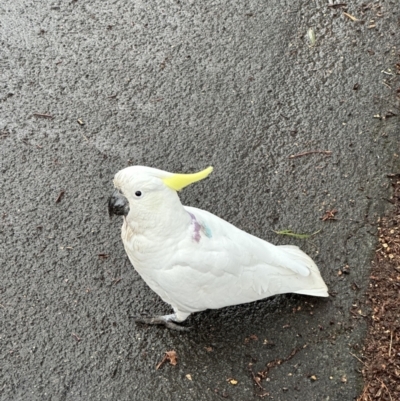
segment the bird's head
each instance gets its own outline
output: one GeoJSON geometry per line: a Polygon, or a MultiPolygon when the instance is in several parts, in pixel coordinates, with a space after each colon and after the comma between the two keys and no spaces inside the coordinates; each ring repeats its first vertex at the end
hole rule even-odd
{"type": "Polygon", "coordinates": [[[162,211],[169,207],[174,207],[179,199],[176,192],[189,185],[205,178],[212,172],[213,168],[211,167],[194,174],[176,174],[152,168],[141,166],[132,166],[119,171],[114,178],[114,185],[115,189],[108,201],[108,209],[110,217],[114,214],[117,215],[127,216],[132,213],[136,216],[149,217],[162,211]]]}

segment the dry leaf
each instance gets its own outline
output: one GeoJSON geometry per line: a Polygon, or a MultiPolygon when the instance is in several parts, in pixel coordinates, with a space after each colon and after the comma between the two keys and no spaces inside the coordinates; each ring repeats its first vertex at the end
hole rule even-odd
{"type": "Polygon", "coordinates": [[[172,350],[173,351],[167,351],[166,354],[167,359],[169,360],[170,364],[174,366],[177,365],[177,354],[176,352],[172,350]]]}
{"type": "Polygon", "coordinates": [[[333,210],[327,210],[324,215],[320,219],[323,221],[330,220],[334,220],[336,219],[335,216],[338,212],[336,209],[331,209],[333,210]]]}
{"type": "Polygon", "coordinates": [[[239,384],[238,383],[238,381],[232,378],[233,379],[228,379],[230,384],[235,385],[239,384]]]}
{"type": "Polygon", "coordinates": [[[185,376],[188,380],[192,381],[192,378],[190,374],[186,374],[186,376],[185,376]]]}
{"type": "Polygon", "coordinates": [[[170,364],[174,366],[177,365],[177,355],[176,351],[172,350],[173,351],[167,351],[164,356],[161,362],[156,366],[156,370],[157,370],[167,361],[169,361],[170,364]]]}

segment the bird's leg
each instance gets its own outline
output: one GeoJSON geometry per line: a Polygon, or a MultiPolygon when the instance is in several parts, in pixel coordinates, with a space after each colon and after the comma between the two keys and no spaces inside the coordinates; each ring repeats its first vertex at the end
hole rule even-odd
{"type": "Polygon", "coordinates": [[[186,316],[178,316],[181,314],[175,313],[169,315],[149,317],[143,317],[135,318],[135,322],[138,323],[164,325],[168,328],[173,330],[180,331],[188,331],[190,328],[182,326],[176,323],[184,321],[189,314],[186,316]]]}

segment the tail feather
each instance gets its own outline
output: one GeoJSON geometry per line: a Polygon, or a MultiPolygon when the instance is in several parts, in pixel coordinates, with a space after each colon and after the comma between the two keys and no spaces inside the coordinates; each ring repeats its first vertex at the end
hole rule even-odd
{"type": "MultiPolygon", "coordinates": [[[[306,288],[292,292],[299,294],[315,296],[324,297],[329,297],[328,289],[325,283],[320,274],[320,272],[317,266],[313,260],[296,246],[290,245],[279,246],[280,249],[284,249],[287,254],[289,254],[294,263],[298,266],[302,266],[301,267],[303,272],[306,268],[308,270],[312,279],[312,288],[306,288]]],[[[297,267],[296,270],[302,270],[297,267]]]]}
{"type": "Polygon", "coordinates": [[[321,297],[329,297],[328,289],[325,285],[324,288],[312,289],[306,290],[294,291],[293,293],[304,295],[307,295],[321,297]]]}

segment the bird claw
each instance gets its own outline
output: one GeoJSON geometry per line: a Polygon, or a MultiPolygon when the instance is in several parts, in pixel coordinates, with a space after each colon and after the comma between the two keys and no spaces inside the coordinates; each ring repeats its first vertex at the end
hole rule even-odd
{"type": "Polygon", "coordinates": [[[189,331],[190,329],[191,328],[182,326],[163,316],[156,316],[154,317],[135,317],[135,323],[143,324],[158,325],[163,325],[168,328],[172,330],[179,331],[189,331]]]}

